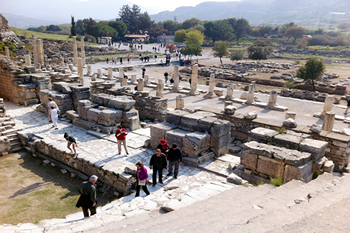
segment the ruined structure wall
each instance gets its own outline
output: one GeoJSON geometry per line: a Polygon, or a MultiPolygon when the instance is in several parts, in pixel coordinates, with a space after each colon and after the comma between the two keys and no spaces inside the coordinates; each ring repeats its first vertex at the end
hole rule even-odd
{"type": "Polygon", "coordinates": [[[4,100],[14,101],[14,99],[16,95],[16,89],[13,83],[14,77],[15,77],[15,73],[11,70],[10,66],[7,64],[2,60],[0,60],[0,97],[6,99],[4,100]]]}

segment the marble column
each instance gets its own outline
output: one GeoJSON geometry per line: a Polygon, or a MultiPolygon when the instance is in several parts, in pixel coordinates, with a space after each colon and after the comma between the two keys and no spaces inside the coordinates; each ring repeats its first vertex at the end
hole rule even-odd
{"type": "Polygon", "coordinates": [[[192,66],[191,84],[191,86],[190,93],[188,94],[195,96],[193,95],[197,95],[199,94],[197,90],[198,80],[198,64],[196,64],[192,66]]]}
{"type": "Polygon", "coordinates": [[[176,98],[176,109],[183,109],[184,107],[184,100],[181,95],[178,95],[176,98]]]}
{"type": "Polygon", "coordinates": [[[81,48],[81,57],[83,62],[83,66],[87,65],[86,64],[85,51],[84,38],[86,37],[82,36],[81,39],[81,46],[80,44],[81,48]]]}
{"type": "Polygon", "coordinates": [[[136,80],[136,75],[131,75],[131,82],[132,84],[136,84],[137,83],[136,80]]]}
{"type": "Polygon", "coordinates": [[[44,54],[43,40],[42,39],[38,39],[39,43],[38,41],[39,45],[38,48],[39,54],[38,52],[39,56],[39,62],[41,65],[45,65],[44,54]]]}
{"type": "Polygon", "coordinates": [[[124,77],[124,70],[121,68],[119,68],[119,81],[123,81],[122,80],[124,77]]]}
{"type": "Polygon", "coordinates": [[[285,120],[286,119],[290,118],[294,120],[296,119],[296,113],[294,112],[286,112],[285,116],[285,120]]]}
{"type": "Polygon", "coordinates": [[[250,85],[249,86],[249,90],[248,92],[246,104],[250,104],[254,103],[254,95],[255,85],[255,81],[252,81],[250,85]]]}
{"type": "Polygon", "coordinates": [[[209,85],[209,91],[205,96],[204,94],[204,98],[210,98],[208,99],[215,98],[218,96],[214,93],[215,85],[215,74],[213,73],[210,74],[209,85]]]}
{"type": "Polygon", "coordinates": [[[112,67],[108,67],[108,78],[111,79],[113,78],[113,68],[112,67]]]}
{"type": "Polygon", "coordinates": [[[97,69],[97,78],[101,78],[103,76],[102,71],[102,69],[97,69]]]}
{"type": "Polygon", "coordinates": [[[163,98],[164,87],[164,83],[162,79],[159,79],[158,81],[156,93],[156,96],[159,97],[163,98]]]}
{"type": "Polygon", "coordinates": [[[72,36],[73,53],[73,64],[77,64],[77,60],[78,54],[77,49],[76,36],[72,36]]]}
{"type": "Polygon", "coordinates": [[[269,98],[269,103],[268,101],[267,107],[273,107],[277,105],[277,91],[273,90],[274,91],[271,91],[269,98]]]}
{"type": "Polygon", "coordinates": [[[149,75],[144,75],[144,84],[147,85],[149,81],[149,75]]]}
{"type": "Polygon", "coordinates": [[[11,58],[10,57],[9,47],[8,46],[4,46],[5,50],[5,55],[7,58],[11,58]]]}
{"type": "Polygon", "coordinates": [[[65,68],[64,58],[62,57],[60,57],[60,66],[63,68],[65,68]]]}
{"type": "Polygon", "coordinates": [[[234,94],[235,84],[231,83],[227,85],[227,93],[225,97],[226,98],[224,99],[229,101],[234,99],[233,92],[234,94]]]}
{"type": "Polygon", "coordinates": [[[144,89],[144,79],[141,78],[138,82],[137,86],[138,88],[137,87],[138,91],[143,91],[144,89]]]}
{"type": "Polygon", "coordinates": [[[77,58],[77,62],[78,72],[80,82],[84,87],[84,78],[83,69],[83,65],[82,58],[77,58]]]}
{"type": "Polygon", "coordinates": [[[37,35],[33,34],[32,42],[33,54],[34,67],[37,69],[38,67],[38,54],[37,41],[36,36],[37,35]]]}
{"type": "Polygon", "coordinates": [[[179,73],[178,66],[175,66],[174,69],[174,85],[171,91],[174,92],[178,92],[179,90],[179,81],[180,83],[179,77],[179,73]]]}
{"type": "MultiPolygon", "coordinates": [[[[91,65],[88,65],[87,68],[87,76],[91,76],[92,74],[92,72],[91,65]]],[[[84,65],[84,62],[83,63],[84,65]]]]}
{"type": "Polygon", "coordinates": [[[73,71],[73,67],[74,69],[73,64],[69,64],[69,68],[72,73],[73,71]]]}
{"type": "Polygon", "coordinates": [[[24,56],[25,58],[25,66],[31,66],[31,55],[26,55],[24,56]]]}
{"type": "Polygon", "coordinates": [[[322,115],[324,115],[325,112],[329,112],[333,110],[332,109],[334,101],[334,96],[332,95],[328,95],[325,100],[324,105],[323,111],[322,115]]]}
{"type": "Polygon", "coordinates": [[[331,111],[327,111],[329,112],[325,112],[323,122],[322,130],[328,131],[332,131],[334,124],[335,117],[335,113],[331,111]]]}

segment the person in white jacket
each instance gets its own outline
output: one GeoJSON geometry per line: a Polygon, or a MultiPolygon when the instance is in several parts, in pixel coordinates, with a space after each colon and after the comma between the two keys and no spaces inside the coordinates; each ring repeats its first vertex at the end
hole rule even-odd
{"type": "Polygon", "coordinates": [[[53,127],[54,127],[56,131],[58,129],[58,125],[57,125],[59,110],[58,110],[53,106],[51,106],[51,108],[50,113],[53,124],[52,128],[53,127]]]}

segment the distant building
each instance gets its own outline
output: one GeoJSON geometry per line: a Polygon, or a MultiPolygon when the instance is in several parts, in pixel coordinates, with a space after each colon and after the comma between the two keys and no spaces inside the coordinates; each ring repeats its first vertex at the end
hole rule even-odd
{"type": "Polygon", "coordinates": [[[162,36],[157,36],[157,43],[161,43],[170,44],[174,43],[174,36],[170,36],[160,35],[162,36]]]}
{"type": "Polygon", "coordinates": [[[135,43],[136,42],[144,42],[148,40],[149,40],[149,35],[134,35],[128,34],[123,37],[127,40],[125,41],[127,41],[135,43]]]}
{"type": "Polygon", "coordinates": [[[108,45],[112,43],[112,37],[102,37],[98,38],[98,43],[101,44],[107,44],[108,45]]]}

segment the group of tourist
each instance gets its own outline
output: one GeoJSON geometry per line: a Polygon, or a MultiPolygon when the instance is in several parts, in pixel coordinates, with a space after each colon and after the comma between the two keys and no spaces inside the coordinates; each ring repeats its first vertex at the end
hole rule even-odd
{"type": "MultiPolygon", "coordinates": [[[[110,60],[107,56],[106,61],[106,63],[109,64],[109,63],[112,64],[117,64],[117,60],[119,59],[112,57],[110,60]]],[[[121,65],[123,64],[123,57],[119,57],[120,66],[121,65]]],[[[130,63],[130,55],[128,55],[127,58],[128,63],[130,63]]]]}

